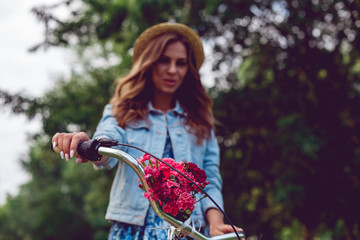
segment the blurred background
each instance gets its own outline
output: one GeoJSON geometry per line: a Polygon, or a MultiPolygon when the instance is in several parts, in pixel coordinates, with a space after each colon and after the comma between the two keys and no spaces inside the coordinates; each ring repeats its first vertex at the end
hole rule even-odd
{"type": "MultiPolygon", "coordinates": [[[[22,0],[16,0],[12,2],[4,1],[0,2],[0,27],[1,31],[0,46],[0,53],[1,74],[0,89],[5,90],[13,94],[21,92],[23,94],[39,97],[48,89],[52,87],[59,75],[64,75],[70,72],[69,68],[70,60],[66,49],[60,48],[53,48],[46,51],[37,51],[35,54],[27,51],[33,45],[42,40],[43,36],[44,28],[34,16],[30,10],[34,5],[43,3],[47,0],[34,0],[30,1],[22,0]]],[[[41,127],[41,121],[38,117],[29,122],[26,116],[22,115],[13,115],[11,109],[1,105],[0,110],[0,132],[2,137],[0,139],[1,164],[0,173],[0,206],[4,203],[7,193],[13,194],[17,193],[19,185],[27,181],[30,177],[28,173],[22,169],[18,160],[27,153],[28,146],[27,141],[27,136],[37,132],[41,127]]],[[[49,4],[58,0],[48,0],[49,4]]]]}
{"type": "MultiPolygon", "coordinates": [[[[221,168],[226,211],[234,223],[244,229],[250,240],[262,233],[264,239],[302,240],[311,239],[360,239],[360,112],[360,0],[276,0],[196,0],[146,0],[109,0],[77,0],[33,2],[16,0],[16,10],[26,8],[30,17],[15,25],[17,32],[2,32],[2,55],[19,65],[11,69],[2,58],[0,97],[2,121],[18,121],[19,129],[29,132],[26,141],[9,129],[1,128],[2,152],[11,152],[10,159],[3,155],[1,165],[10,160],[21,166],[21,170],[0,171],[0,191],[9,193],[0,202],[0,239],[106,239],[109,225],[104,218],[113,171],[94,171],[90,164],[77,165],[60,161],[59,156],[50,151],[50,138],[55,132],[81,130],[92,134],[100,118],[103,107],[109,100],[114,89],[114,80],[129,72],[133,42],[144,29],[159,22],[172,21],[187,24],[199,33],[205,45],[207,61],[201,70],[203,82],[214,101],[214,112],[219,122],[217,133],[221,149],[221,168]],[[20,40],[29,37],[33,40],[20,51],[28,50],[32,55],[19,53],[20,40]],[[21,184],[9,185],[5,176],[14,176],[20,172],[21,184]],[[32,79],[33,72],[49,69],[40,83],[32,79]],[[32,30],[26,23],[35,20],[39,28],[32,30]],[[40,61],[31,66],[30,56],[40,61]],[[14,142],[21,142],[21,146],[12,150],[14,142]],[[23,76],[12,74],[21,71],[29,73],[23,76]],[[30,121],[30,128],[22,128],[30,121]]],[[[12,22],[23,18],[11,18],[11,12],[1,8],[1,17],[12,22]]],[[[7,30],[12,29],[2,21],[0,26],[7,30]]]]}

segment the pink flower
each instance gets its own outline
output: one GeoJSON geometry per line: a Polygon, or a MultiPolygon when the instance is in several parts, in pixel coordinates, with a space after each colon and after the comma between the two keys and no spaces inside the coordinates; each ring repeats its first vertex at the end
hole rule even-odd
{"type": "Polygon", "coordinates": [[[205,171],[199,168],[198,167],[196,164],[192,163],[185,163],[185,169],[187,166],[187,171],[191,173],[194,177],[197,182],[201,183],[205,182],[207,177],[206,176],[205,171]]]}
{"type": "MultiPolygon", "coordinates": [[[[146,154],[139,159],[138,161],[144,166],[145,178],[149,187],[148,191],[143,194],[145,198],[158,202],[165,212],[179,219],[184,220],[188,218],[193,210],[196,202],[195,194],[202,192],[187,179],[176,171],[167,166],[166,164],[171,166],[193,181],[203,189],[210,182],[206,182],[206,175],[204,171],[197,167],[197,165],[193,163],[189,163],[177,162],[173,159],[169,158],[165,158],[161,159],[167,164],[157,161],[146,154]]],[[[139,187],[144,190],[145,188],[139,183],[139,187]]]]}
{"type": "Polygon", "coordinates": [[[183,191],[182,192],[181,188],[174,188],[173,191],[176,196],[179,196],[183,191]]]}
{"type": "Polygon", "coordinates": [[[176,187],[180,187],[180,184],[174,181],[170,180],[166,180],[167,187],[169,188],[176,187]]]}
{"type": "Polygon", "coordinates": [[[138,158],[138,162],[142,163],[151,159],[151,156],[147,154],[144,154],[139,160],[138,158]]]}
{"type": "Polygon", "coordinates": [[[179,197],[177,201],[177,202],[179,209],[185,210],[188,209],[191,211],[193,211],[196,201],[195,197],[191,195],[191,194],[187,192],[183,192],[179,197]]]}
{"type": "Polygon", "coordinates": [[[176,216],[178,214],[179,210],[179,209],[177,205],[176,201],[171,201],[167,202],[163,208],[164,212],[168,213],[173,216],[176,216]]]}

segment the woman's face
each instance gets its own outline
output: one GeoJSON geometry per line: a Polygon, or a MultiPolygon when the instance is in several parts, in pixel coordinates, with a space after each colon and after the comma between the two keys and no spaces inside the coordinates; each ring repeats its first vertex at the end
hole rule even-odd
{"type": "Polygon", "coordinates": [[[188,70],[188,66],[187,53],[185,45],[181,41],[177,41],[167,45],[159,59],[154,63],[152,71],[152,78],[155,88],[155,95],[165,95],[172,96],[181,85],[188,70]]]}

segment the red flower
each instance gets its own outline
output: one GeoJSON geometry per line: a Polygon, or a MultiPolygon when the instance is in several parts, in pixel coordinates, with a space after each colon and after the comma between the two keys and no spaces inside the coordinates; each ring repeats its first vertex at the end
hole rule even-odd
{"type": "Polygon", "coordinates": [[[186,192],[183,192],[179,197],[177,201],[178,207],[178,208],[183,210],[190,209],[188,210],[193,211],[194,207],[195,202],[196,204],[196,200],[190,193],[186,192]]]}
{"type": "Polygon", "coordinates": [[[146,161],[151,159],[151,156],[147,154],[145,154],[140,158],[139,162],[142,163],[146,161]]]}
{"type": "Polygon", "coordinates": [[[171,201],[167,202],[163,208],[164,212],[168,213],[173,216],[176,216],[178,214],[179,210],[179,209],[177,205],[176,201],[171,201]]]}
{"type": "MultiPolygon", "coordinates": [[[[197,187],[193,185],[190,181],[183,176],[160,161],[157,161],[146,154],[137,161],[144,166],[145,178],[149,188],[148,192],[144,192],[144,197],[158,202],[163,209],[163,211],[171,215],[176,218],[183,220],[187,219],[191,214],[194,209],[194,206],[197,201],[195,195],[200,192],[202,194],[197,187]],[[147,160],[148,165],[145,164],[147,160]]],[[[204,189],[207,184],[205,171],[201,170],[195,163],[177,163],[174,159],[168,158],[164,158],[163,161],[174,168],[193,181],[203,189],[204,189]]],[[[139,187],[144,190],[143,186],[139,183],[139,187]]]]}

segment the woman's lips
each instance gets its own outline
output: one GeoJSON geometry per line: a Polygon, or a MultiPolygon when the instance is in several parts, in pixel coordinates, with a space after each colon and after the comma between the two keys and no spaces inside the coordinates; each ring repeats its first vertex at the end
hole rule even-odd
{"type": "Polygon", "coordinates": [[[169,86],[174,86],[176,84],[176,80],[174,79],[164,79],[164,83],[169,86]]]}

